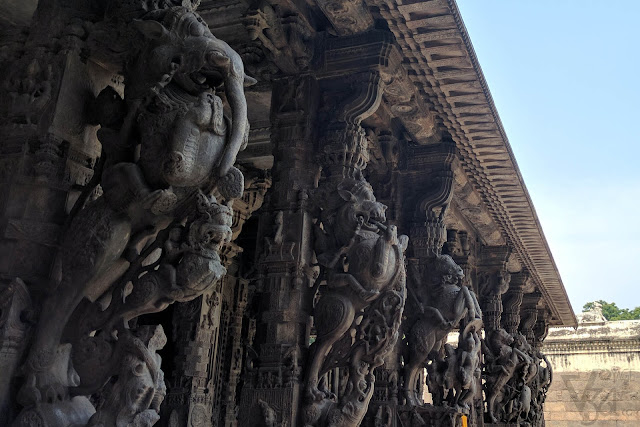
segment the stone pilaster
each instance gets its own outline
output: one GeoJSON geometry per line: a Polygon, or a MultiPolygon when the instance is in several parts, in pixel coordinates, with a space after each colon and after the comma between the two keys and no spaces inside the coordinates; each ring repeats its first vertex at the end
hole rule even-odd
{"type": "Polygon", "coordinates": [[[239,426],[253,426],[263,423],[264,411],[273,410],[279,425],[295,425],[298,414],[301,385],[301,367],[303,353],[308,345],[311,283],[313,275],[311,238],[312,218],[309,211],[308,199],[319,174],[319,167],[314,161],[313,143],[315,137],[316,105],[318,101],[317,81],[310,75],[299,75],[294,77],[285,77],[273,82],[271,113],[271,137],[274,148],[273,184],[267,195],[268,203],[261,218],[257,244],[258,264],[257,295],[260,315],[255,343],[259,363],[245,374],[240,405],[243,409],[239,416],[239,426]]]}
{"type": "Polygon", "coordinates": [[[88,12],[83,5],[73,8],[60,7],[59,2],[44,0],[39,2],[29,29],[16,38],[13,44],[3,46],[0,97],[0,246],[0,332],[0,423],[10,422],[10,409],[17,408],[15,400],[18,393],[16,378],[17,368],[24,363],[23,352],[29,348],[31,336],[29,330],[41,317],[44,322],[51,321],[45,316],[40,316],[42,300],[53,291],[56,258],[66,225],[67,214],[80,193],[79,189],[91,180],[100,149],[96,134],[97,126],[87,118],[92,99],[115,75],[92,62],[81,59],[81,49],[87,31],[78,23],[88,12]],[[28,304],[30,316],[24,316],[28,304]]]}
{"type": "Polygon", "coordinates": [[[162,409],[161,425],[169,425],[170,419],[182,425],[204,426],[211,422],[213,414],[214,393],[209,393],[208,386],[212,385],[211,379],[213,374],[210,369],[210,356],[216,354],[215,349],[211,348],[219,332],[219,323],[221,307],[220,300],[220,287],[218,287],[189,302],[176,304],[172,318],[173,328],[173,341],[175,350],[173,357],[175,366],[172,374],[167,383],[167,394],[162,409]]]}
{"type": "Polygon", "coordinates": [[[0,151],[0,248],[3,254],[0,261],[0,280],[8,284],[16,277],[23,279],[31,291],[47,292],[49,277],[68,211],[79,194],[78,187],[87,184],[93,175],[93,168],[101,151],[96,136],[96,126],[86,124],[87,113],[85,109],[92,99],[115,75],[80,57],[81,43],[87,32],[76,21],[88,11],[81,9],[60,8],[54,1],[40,1],[27,36],[5,53],[11,66],[5,66],[0,74],[3,84],[0,90],[0,132],[2,139],[0,151]]]}
{"type": "Polygon", "coordinates": [[[238,422],[237,415],[240,409],[236,399],[240,377],[243,367],[244,344],[242,336],[244,315],[248,299],[248,280],[238,279],[234,287],[228,291],[233,299],[232,309],[229,316],[229,322],[227,328],[227,337],[228,343],[224,352],[223,380],[220,385],[221,393],[221,406],[218,419],[222,425],[229,427],[236,427],[238,422]]]}

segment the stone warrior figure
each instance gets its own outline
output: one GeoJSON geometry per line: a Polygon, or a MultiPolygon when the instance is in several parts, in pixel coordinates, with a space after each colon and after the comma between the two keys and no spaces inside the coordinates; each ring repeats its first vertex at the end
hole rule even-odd
{"type": "Polygon", "coordinates": [[[469,410],[472,404],[473,400],[477,395],[481,376],[481,367],[480,363],[481,355],[481,339],[474,324],[469,324],[460,333],[458,346],[457,350],[458,354],[458,360],[456,376],[456,389],[455,404],[461,406],[463,410],[469,410]]]}
{"type": "Polygon", "coordinates": [[[551,378],[550,366],[544,355],[529,344],[523,334],[518,333],[514,335],[513,350],[518,350],[519,364],[519,370],[511,377],[506,385],[506,391],[500,404],[503,408],[498,415],[504,416],[504,422],[521,423],[528,422],[532,425],[539,423],[542,415],[542,401],[544,401],[546,390],[550,384],[551,378]]]}
{"type": "MultiPolygon", "coordinates": [[[[464,319],[466,324],[479,329],[482,324],[482,315],[475,294],[462,283],[464,273],[449,255],[437,255],[430,266],[419,267],[415,265],[412,271],[413,283],[423,286],[410,288],[410,300],[416,309],[407,312],[405,324],[407,360],[404,374],[405,380],[404,385],[407,404],[418,407],[420,400],[416,391],[416,384],[419,371],[423,369],[427,360],[437,361],[447,336],[464,319]]],[[[455,380],[455,375],[450,374],[451,381],[455,380]]]]}
{"type": "MultiPolygon", "coordinates": [[[[487,411],[488,416],[492,423],[496,423],[507,416],[504,407],[506,403],[507,385],[516,374],[519,369],[524,368],[521,376],[526,377],[532,359],[518,347],[518,343],[505,329],[501,328],[490,332],[483,344],[482,348],[485,360],[485,373],[486,377],[485,388],[487,411]]],[[[526,378],[521,381],[524,386],[527,382],[526,378]]]]}
{"type": "MultiPolygon", "coordinates": [[[[125,79],[124,101],[109,87],[98,98],[98,102],[112,103],[98,111],[99,137],[103,147],[104,165],[98,180],[104,195],[85,205],[73,218],[64,237],[55,266],[50,293],[44,302],[25,368],[26,378],[18,397],[21,404],[28,408],[42,403],[68,401],[70,394],[93,394],[122,368],[103,361],[108,360],[117,364],[145,356],[143,351],[131,348],[127,321],[141,314],[160,311],[173,302],[191,300],[215,284],[226,273],[218,254],[220,247],[231,239],[231,202],[243,193],[243,175],[233,166],[238,151],[244,148],[248,134],[247,109],[243,86],[256,81],[245,75],[240,56],[224,42],[214,37],[201,17],[190,6],[171,6],[171,1],[149,3],[113,0],[105,10],[105,21],[95,24],[87,42],[90,52],[122,69],[125,79]],[[223,84],[231,118],[224,117],[222,100],[215,90],[223,84]],[[138,39],[117,40],[120,34],[138,34],[138,39]],[[72,343],[73,365],[69,359],[69,345],[64,342],[72,343]]],[[[154,362],[149,358],[144,369],[155,372],[154,362]]],[[[70,424],[85,425],[86,421],[75,420],[70,424]]],[[[113,420],[103,413],[99,420],[113,420]]]]}
{"type": "Polygon", "coordinates": [[[404,252],[409,238],[397,235],[396,227],[385,225],[385,206],[376,201],[371,187],[363,178],[345,178],[337,187],[338,192],[323,199],[323,205],[316,231],[315,249],[321,269],[320,281],[327,282],[313,313],[318,338],[311,348],[305,388],[306,393],[303,414],[304,426],[354,427],[360,425],[374,391],[374,368],[383,364],[384,357],[396,344],[405,298],[404,252]],[[335,396],[323,387],[321,377],[334,367],[348,367],[348,378],[344,394],[338,403],[335,396]]]}

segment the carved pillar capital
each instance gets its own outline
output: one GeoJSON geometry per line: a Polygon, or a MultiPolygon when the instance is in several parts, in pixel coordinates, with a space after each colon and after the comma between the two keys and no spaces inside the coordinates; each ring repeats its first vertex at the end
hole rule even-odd
{"type": "Polygon", "coordinates": [[[522,304],[520,317],[521,317],[519,328],[520,332],[526,337],[528,342],[533,345],[535,342],[534,328],[537,322],[538,312],[538,304],[542,297],[541,292],[535,291],[524,295],[522,304]]]}
{"type": "Polygon", "coordinates": [[[511,276],[507,269],[507,263],[511,251],[508,246],[484,246],[481,251],[480,258],[478,262],[478,282],[480,297],[480,302],[482,309],[485,328],[488,331],[498,330],[501,326],[501,317],[503,309],[502,304],[502,295],[508,290],[511,276]]]}
{"type": "Polygon", "coordinates": [[[523,300],[524,294],[533,291],[532,282],[530,274],[526,269],[518,273],[511,274],[511,278],[509,288],[502,298],[503,310],[501,322],[503,328],[514,336],[518,331],[520,320],[520,311],[523,300]]]}
{"type": "Polygon", "coordinates": [[[409,171],[405,179],[405,186],[412,189],[410,208],[412,212],[413,221],[410,229],[413,252],[414,256],[419,258],[432,257],[440,254],[447,237],[444,216],[453,195],[453,180],[454,176],[451,165],[455,157],[455,144],[449,140],[445,140],[437,144],[419,147],[412,147],[408,156],[407,166],[409,171]],[[431,172],[425,174],[425,169],[431,172]]]}
{"type": "Polygon", "coordinates": [[[544,340],[548,334],[550,323],[551,318],[551,314],[548,308],[544,307],[538,309],[537,321],[536,321],[533,332],[534,334],[534,347],[541,348],[544,340]]]}
{"type": "Polygon", "coordinates": [[[322,106],[320,115],[324,124],[319,134],[319,152],[325,175],[340,178],[357,178],[369,160],[368,141],[364,131],[360,125],[363,120],[378,110],[387,82],[391,81],[392,69],[400,64],[400,55],[389,33],[378,31],[371,31],[363,34],[327,39],[322,57],[322,64],[318,73],[322,91],[322,106]]]}

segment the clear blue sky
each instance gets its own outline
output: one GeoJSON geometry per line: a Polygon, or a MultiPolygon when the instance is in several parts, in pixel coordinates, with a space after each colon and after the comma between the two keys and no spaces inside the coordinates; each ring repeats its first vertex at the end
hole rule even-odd
{"type": "Polygon", "coordinates": [[[458,5],[526,184],[533,201],[574,310],[580,313],[585,302],[603,299],[627,308],[640,306],[640,83],[640,0],[597,1],[593,0],[458,0],[458,5]]]}

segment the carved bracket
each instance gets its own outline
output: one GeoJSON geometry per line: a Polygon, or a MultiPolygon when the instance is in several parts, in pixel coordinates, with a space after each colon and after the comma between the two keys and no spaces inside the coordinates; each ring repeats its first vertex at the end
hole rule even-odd
{"type": "Polygon", "coordinates": [[[513,335],[518,332],[520,321],[520,312],[524,294],[533,291],[533,284],[530,273],[524,269],[522,272],[511,274],[511,279],[508,291],[502,296],[503,311],[501,319],[501,323],[503,328],[513,335]]]}
{"type": "Polygon", "coordinates": [[[360,33],[368,30],[373,27],[374,21],[363,0],[318,0],[318,5],[332,24],[338,35],[342,36],[360,33]]]}
{"type": "Polygon", "coordinates": [[[451,141],[445,141],[436,145],[421,147],[412,147],[408,155],[408,165],[409,172],[405,178],[405,186],[412,190],[413,223],[411,227],[411,235],[413,255],[419,258],[430,257],[440,254],[446,238],[446,228],[444,222],[445,213],[453,195],[453,173],[451,165],[455,157],[455,144],[451,141]],[[427,169],[431,173],[424,173],[427,169]]]}

